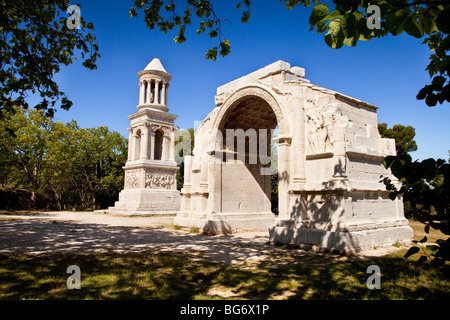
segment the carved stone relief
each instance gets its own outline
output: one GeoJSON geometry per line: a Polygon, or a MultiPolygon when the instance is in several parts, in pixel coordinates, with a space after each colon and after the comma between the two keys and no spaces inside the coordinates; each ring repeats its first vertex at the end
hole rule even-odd
{"type": "Polygon", "coordinates": [[[307,154],[318,154],[332,152],[337,152],[334,149],[336,142],[345,141],[346,137],[345,133],[349,125],[348,117],[342,115],[342,110],[338,104],[330,103],[327,101],[321,101],[314,98],[307,99],[314,107],[310,108],[305,111],[306,118],[307,148],[307,154]]]}
{"type": "Polygon", "coordinates": [[[137,189],[141,188],[141,169],[129,169],[125,171],[125,189],[137,189]]]}
{"type": "Polygon", "coordinates": [[[154,189],[176,189],[176,173],[172,170],[170,171],[162,169],[146,169],[145,176],[145,188],[154,189]]]}
{"type": "Polygon", "coordinates": [[[308,141],[307,152],[309,154],[315,154],[328,152],[332,152],[332,144],[329,129],[328,122],[333,121],[333,115],[329,115],[332,119],[326,119],[323,113],[310,112],[306,114],[307,126],[307,137],[308,141]]]}

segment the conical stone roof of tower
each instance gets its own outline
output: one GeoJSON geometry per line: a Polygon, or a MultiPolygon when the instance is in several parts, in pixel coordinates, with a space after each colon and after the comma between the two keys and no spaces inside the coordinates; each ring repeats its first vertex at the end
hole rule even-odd
{"type": "Polygon", "coordinates": [[[158,58],[154,58],[146,67],[144,70],[151,71],[161,71],[167,73],[167,72],[163,66],[161,62],[158,58]]]}

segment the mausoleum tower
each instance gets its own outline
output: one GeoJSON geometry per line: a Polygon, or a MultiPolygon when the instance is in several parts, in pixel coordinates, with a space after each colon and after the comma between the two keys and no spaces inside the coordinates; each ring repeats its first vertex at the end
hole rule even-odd
{"type": "Polygon", "coordinates": [[[175,126],[174,122],[177,116],[168,113],[167,100],[168,87],[172,76],[164,68],[159,59],[155,58],[142,71],[138,72],[139,82],[139,103],[137,107],[138,111],[129,116],[130,120],[128,150],[128,158],[124,167],[125,173],[124,189],[119,195],[119,201],[116,202],[115,207],[110,209],[118,213],[134,215],[142,215],[163,214],[174,215],[179,209],[180,204],[179,193],[176,189],[176,172],[178,168],[174,159],[175,126]]]}

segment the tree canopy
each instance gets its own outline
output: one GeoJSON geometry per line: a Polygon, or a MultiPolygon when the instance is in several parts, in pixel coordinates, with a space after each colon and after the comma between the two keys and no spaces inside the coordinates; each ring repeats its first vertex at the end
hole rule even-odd
{"type": "Polygon", "coordinates": [[[2,174],[0,181],[2,186],[17,189],[24,189],[31,193],[30,206],[35,206],[38,194],[47,199],[47,203],[50,207],[61,209],[73,207],[88,208],[104,207],[112,204],[117,198],[118,192],[123,189],[124,173],[122,167],[126,163],[127,151],[127,142],[118,132],[112,132],[106,127],[101,127],[84,129],[79,127],[74,120],[65,124],[59,122],[55,122],[44,114],[43,110],[25,110],[19,107],[13,114],[0,121],[0,166],[2,174]]]}
{"type": "MultiPolygon", "coordinates": [[[[343,45],[354,46],[360,41],[366,41],[387,36],[397,36],[404,32],[410,36],[417,38],[424,38],[423,44],[427,44],[431,50],[430,62],[426,69],[432,79],[430,84],[421,89],[417,95],[417,99],[425,99],[427,106],[434,106],[445,101],[450,102],[450,83],[449,79],[450,63],[450,58],[447,53],[450,47],[450,4],[444,0],[333,0],[334,6],[332,11],[323,1],[314,0],[280,0],[289,10],[298,5],[308,7],[314,4],[309,20],[310,26],[310,31],[314,29],[320,34],[324,34],[325,44],[334,49],[340,49],[343,45]]],[[[177,34],[173,41],[180,43],[186,42],[186,31],[194,22],[196,30],[199,35],[205,33],[212,39],[218,39],[217,45],[209,49],[205,54],[207,59],[216,60],[218,54],[224,57],[231,53],[231,43],[222,30],[223,24],[226,20],[221,13],[215,12],[214,1],[204,0],[188,0],[178,3],[172,0],[135,0],[134,5],[129,12],[132,17],[137,17],[141,9],[144,13],[144,21],[149,29],[158,29],[165,33],[176,28],[177,34]]],[[[253,1],[249,0],[235,1],[233,6],[242,11],[241,22],[246,23],[250,21],[253,1]]]]}
{"type": "MultiPolygon", "coordinates": [[[[386,176],[382,180],[390,194],[389,195],[391,199],[395,199],[398,195],[402,196],[405,202],[409,203],[409,209],[412,218],[416,219],[425,224],[425,233],[429,233],[430,227],[440,231],[445,235],[450,236],[450,164],[442,159],[426,159],[422,161],[412,161],[411,157],[408,153],[396,156],[387,156],[384,161],[385,168],[390,168],[392,173],[401,183],[400,189],[386,176]]],[[[444,265],[446,261],[450,261],[450,237],[446,239],[440,239],[436,240],[435,244],[429,244],[425,247],[430,250],[431,254],[426,253],[419,258],[419,261],[425,261],[429,258],[432,263],[439,266],[444,265]]],[[[412,246],[405,255],[405,257],[418,253],[421,251],[419,246],[412,246]]],[[[429,242],[426,235],[423,239],[413,242],[425,244],[429,242]]]]}
{"type": "Polygon", "coordinates": [[[53,78],[55,74],[59,72],[62,65],[71,65],[77,58],[77,54],[81,55],[83,66],[91,70],[97,68],[96,62],[100,52],[93,32],[94,28],[92,23],[88,23],[75,12],[69,8],[69,0],[38,0],[34,1],[24,0],[0,0],[0,83],[0,118],[14,110],[18,106],[29,108],[27,97],[32,94],[38,94],[41,100],[34,108],[44,110],[48,116],[52,116],[58,105],[63,109],[68,110],[73,104],[64,92],[60,91],[58,85],[53,78]],[[72,27],[72,21],[78,23],[72,27]]]}
{"type": "MultiPolygon", "coordinates": [[[[0,0],[0,79],[2,84],[0,88],[0,118],[18,106],[28,108],[27,96],[36,95],[40,97],[40,101],[34,107],[39,110],[43,110],[51,117],[58,107],[68,110],[73,104],[54,80],[54,75],[60,71],[61,66],[71,64],[81,55],[83,67],[96,70],[96,62],[100,55],[93,24],[85,21],[77,12],[80,6],[70,6],[68,0],[39,0],[35,1],[19,0],[12,1],[0,0]]],[[[339,49],[344,45],[354,46],[359,42],[387,36],[395,36],[404,33],[416,38],[421,38],[431,51],[429,63],[426,68],[431,78],[430,84],[424,86],[417,94],[417,99],[424,99],[428,107],[450,101],[450,83],[449,79],[450,59],[448,55],[450,44],[450,4],[444,0],[334,0],[332,8],[322,1],[316,0],[279,0],[286,8],[291,9],[299,5],[307,7],[313,6],[309,20],[310,29],[324,35],[324,41],[330,48],[339,49]]],[[[224,57],[231,53],[231,41],[223,32],[223,25],[227,20],[222,13],[215,10],[214,1],[204,0],[187,0],[183,2],[176,2],[172,0],[135,0],[134,5],[129,12],[132,17],[138,16],[140,11],[144,13],[144,21],[149,29],[158,29],[164,33],[177,28],[177,34],[173,40],[178,43],[186,42],[186,30],[194,24],[197,34],[206,34],[212,39],[217,39],[217,44],[205,52],[206,59],[216,60],[219,54],[224,57]]],[[[248,23],[251,18],[251,9],[254,4],[252,0],[238,0],[231,5],[241,13],[241,23],[248,23]]]]}

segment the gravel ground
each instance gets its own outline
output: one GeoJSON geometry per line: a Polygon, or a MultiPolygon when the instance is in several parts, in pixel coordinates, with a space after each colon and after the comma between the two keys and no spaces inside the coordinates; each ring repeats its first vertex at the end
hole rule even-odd
{"type": "MultiPolygon", "coordinates": [[[[33,216],[27,215],[14,216],[8,215],[0,215],[0,253],[38,254],[59,253],[81,253],[110,251],[123,252],[148,250],[183,251],[189,251],[202,252],[203,256],[228,264],[235,264],[268,261],[275,261],[284,254],[307,255],[320,254],[297,249],[285,249],[268,244],[268,232],[250,232],[211,236],[190,233],[184,230],[173,230],[171,218],[131,217],[125,217],[93,212],[48,212],[33,216]]],[[[362,252],[350,258],[364,259],[384,255],[397,250],[393,247],[362,252]]],[[[349,258],[344,256],[335,256],[341,261],[349,258]]]]}

